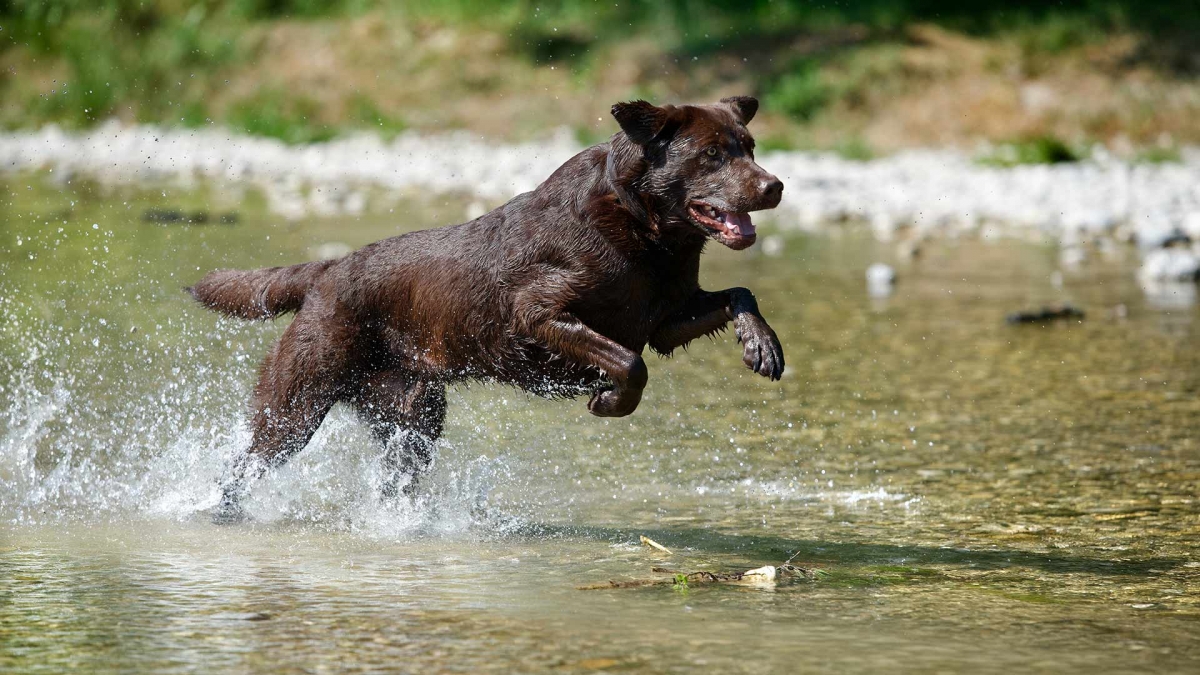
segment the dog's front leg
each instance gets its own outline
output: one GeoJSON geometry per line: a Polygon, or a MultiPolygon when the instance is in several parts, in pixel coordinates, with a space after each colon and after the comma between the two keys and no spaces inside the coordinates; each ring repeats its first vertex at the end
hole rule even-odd
{"type": "Polygon", "coordinates": [[[737,339],[744,347],[743,362],[752,370],[772,380],[780,379],[785,366],[782,348],[776,335],[762,316],[752,293],[746,288],[732,288],[717,292],[697,291],[680,311],[668,318],[652,335],[649,344],[653,350],[665,355],[697,338],[721,331],[730,321],[734,322],[737,339]]]}
{"type": "Polygon", "coordinates": [[[633,412],[638,405],[648,378],[647,368],[641,355],[592,330],[571,313],[563,311],[530,326],[530,331],[541,344],[571,360],[597,368],[611,379],[614,386],[598,390],[589,401],[588,408],[592,414],[603,417],[625,416],[633,412]]]}

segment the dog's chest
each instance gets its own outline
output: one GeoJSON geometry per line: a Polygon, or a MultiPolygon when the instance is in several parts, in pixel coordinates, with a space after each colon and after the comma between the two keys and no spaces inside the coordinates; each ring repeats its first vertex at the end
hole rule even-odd
{"type": "Polygon", "coordinates": [[[632,347],[644,344],[657,327],[670,316],[681,310],[698,288],[696,272],[658,261],[661,264],[635,264],[610,277],[602,288],[597,288],[588,312],[585,322],[617,341],[632,347]]]}

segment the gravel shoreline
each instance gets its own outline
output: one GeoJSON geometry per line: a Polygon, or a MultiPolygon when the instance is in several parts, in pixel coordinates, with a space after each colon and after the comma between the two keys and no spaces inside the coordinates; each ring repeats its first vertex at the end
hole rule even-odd
{"type": "MultiPolygon", "coordinates": [[[[879,239],[961,235],[1047,237],[1069,249],[1106,239],[1136,241],[1146,252],[1168,244],[1200,242],[1200,148],[1190,148],[1179,163],[1133,164],[1099,154],[1086,162],[1004,168],[981,166],[964,153],[951,150],[918,150],[864,162],[804,152],[763,152],[758,161],[786,182],[784,199],[772,219],[784,227],[818,231],[847,220],[866,222],[879,239]]],[[[432,135],[405,133],[388,142],[370,133],[308,146],[288,146],[272,139],[242,136],[220,129],[179,129],[109,123],[84,132],[66,132],[52,125],[36,131],[0,134],[0,171],[52,170],[61,181],[77,175],[113,182],[220,181],[261,187],[272,210],[292,219],[315,214],[357,213],[367,209],[373,191],[420,190],[469,194],[488,201],[500,201],[536,186],[581,147],[565,129],[540,142],[502,145],[463,133],[432,135]]]]}

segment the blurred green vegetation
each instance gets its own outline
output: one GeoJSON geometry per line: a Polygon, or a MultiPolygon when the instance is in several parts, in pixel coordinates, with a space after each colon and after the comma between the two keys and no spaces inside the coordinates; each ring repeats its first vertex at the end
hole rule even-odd
{"type": "Polygon", "coordinates": [[[1010,166],[1022,164],[1052,164],[1079,161],[1081,154],[1060,139],[1048,136],[1040,136],[1032,138],[1017,140],[1002,144],[986,155],[980,158],[980,163],[996,166],[1010,166]]]}
{"type": "Polygon", "coordinates": [[[276,138],[292,144],[320,142],[333,138],[336,134],[333,128],[315,121],[317,105],[304,95],[289,97],[285,91],[278,89],[264,89],[251,98],[245,99],[234,105],[227,119],[228,125],[234,129],[249,134],[276,138]]]}
{"type": "MultiPolygon", "coordinates": [[[[973,34],[1019,31],[1029,36],[1030,45],[1039,49],[1062,49],[1086,40],[1097,32],[1121,29],[1142,29],[1181,40],[1190,40],[1190,32],[1200,25],[1200,4],[1190,0],[1143,2],[1136,0],[975,0],[859,0],[837,3],[810,0],[628,0],[618,3],[571,0],[549,3],[524,0],[414,0],[400,4],[425,15],[436,15],[455,22],[480,22],[521,30],[528,38],[547,39],[560,31],[585,41],[623,39],[632,31],[647,31],[688,53],[728,47],[728,41],[783,35],[801,31],[820,31],[855,25],[893,32],[913,23],[927,22],[973,34]]],[[[259,16],[299,15],[314,2],[254,2],[262,7],[259,16]]],[[[341,11],[363,11],[379,4],[352,0],[330,3],[341,11]]]]}
{"type": "Polygon", "coordinates": [[[1137,161],[1150,164],[1177,163],[1182,161],[1182,154],[1179,148],[1174,146],[1154,146],[1143,149],[1136,156],[1137,161]]]}
{"type": "MultiPolygon", "coordinates": [[[[800,130],[846,110],[867,109],[887,97],[901,95],[923,76],[906,64],[902,51],[913,42],[911,26],[932,25],[972,38],[1003,39],[1017,48],[1023,73],[1034,75],[1060,55],[1124,34],[1149,36],[1127,59],[1172,77],[1193,80],[1200,69],[1195,38],[1200,32],[1200,1],[1085,0],[1036,1],[865,0],[837,4],[812,0],[627,0],[618,3],[572,0],[550,3],[523,0],[210,0],[190,3],[183,0],[0,0],[0,96],[10,103],[0,107],[0,124],[10,129],[52,122],[79,128],[109,118],[195,126],[212,122],[294,143],[321,141],[349,129],[372,129],[388,137],[411,126],[403,107],[365,88],[333,106],[266,74],[256,86],[227,91],[230,80],[267,47],[274,25],[347,20],[376,13],[387,22],[453,27],[501,35],[507,52],[519,58],[511,70],[547,68],[561,63],[572,69],[582,90],[604,73],[614,51],[641,40],[687,75],[704,60],[719,57],[754,62],[733,75],[706,74],[695,78],[714,87],[732,79],[749,82],[769,113],[800,130]]],[[[460,78],[476,91],[506,88],[504,79],[462,77],[469,64],[453,63],[442,66],[446,78],[460,78]]],[[[626,95],[653,95],[670,87],[647,67],[626,95]]],[[[860,132],[851,131],[824,146],[848,148],[853,156],[870,156],[870,145],[860,132]]],[[[773,143],[779,147],[804,145],[805,133],[774,128],[773,143]]],[[[534,76],[513,72],[511,96],[527,96],[534,76]]],[[[579,137],[602,137],[602,130],[580,128],[579,137]]],[[[407,103],[435,107],[441,100],[407,103]]],[[[1032,148],[1030,158],[1049,148],[1032,148]]]]}

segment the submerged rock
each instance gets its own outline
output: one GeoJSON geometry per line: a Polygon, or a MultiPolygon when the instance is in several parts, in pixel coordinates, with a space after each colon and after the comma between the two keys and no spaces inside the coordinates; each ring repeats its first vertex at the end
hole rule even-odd
{"type": "Polygon", "coordinates": [[[883,297],[891,294],[896,280],[896,274],[894,269],[889,265],[882,263],[875,263],[866,269],[866,278],[869,294],[875,297],[883,297]]]}
{"type": "Polygon", "coordinates": [[[1149,251],[1157,249],[1190,244],[1191,238],[1184,231],[1172,224],[1159,221],[1152,221],[1142,225],[1135,231],[1134,236],[1138,247],[1143,251],[1149,251]]]}
{"type": "Polygon", "coordinates": [[[335,241],[330,241],[316,246],[310,247],[309,252],[310,256],[319,260],[326,260],[340,258],[350,253],[354,250],[350,245],[343,242],[335,241]]]}
{"type": "Polygon", "coordinates": [[[922,252],[921,242],[916,240],[906,240],[899,243],[896,248],[896,256],[904,260],[914,260],[920,257],[922,252]]]}
{"type": "Polygon", "coordinates": [[[1200,258],[1192,251],[1185,248],[1172,247],[1153,250],[1146,254],[1141,268],[1139,272],[1139,278],[1143,283],[1152,282],[1178,282],[1195,281],[1200,279],[1200,258]]]}
{"type": "Polygon", "coordinates": [[[776,235],[772,235],[763,239],[761,245],[762,251],[765,255],[774,257],[780,255],[784,251],[785,243],[783,237],[776,235]]]}
{"type": "Polygon", "coordinates": [[[1187,214],[1183,219],[1181,228],[1183,232],[1193,240],[1200,240],[1200,211],[1195,211],[1187,214]]]}
{"type": "Polygon", "coordinates": [[[1147,280],[1142,282],[1142,289],[1149,305],[1159,310],[1172,311],[1189,309],[1197,304],[1198,285],[1191,281],[1184,282],[1176,281],[1163,281],[1147,280]]]}
{"type": "MultiPolygon", "coordinates": [[[[176,209],[150,208],[143,212],[142,221],[163,224],[205,224],[213,221],[209,213],[203,210],[187,211],[176,209]]],[[[219,215],[217,219],[221,224],[236,224],[239,220],[238,214],[234,212],[219,215]]]]}
{"type": "Polygon", "coordinates": [[[1060,248],[1059,257],[1060,264],[1065,268],[1074,270],[1082,266],[1087,260],[1087,250],[1079,244],[1060,248]]]}
{"type": "Polygon", "coordinates": [[[1045,323],[1054,321],[1074,319],[1081,320],[1085,317],[1085,312],[1079,308],[1069,305],[1048,306],[1036,311],[1020,311],[1009,314],[1006,319],[1009,324],[1022,324],[1045,323]]]}

